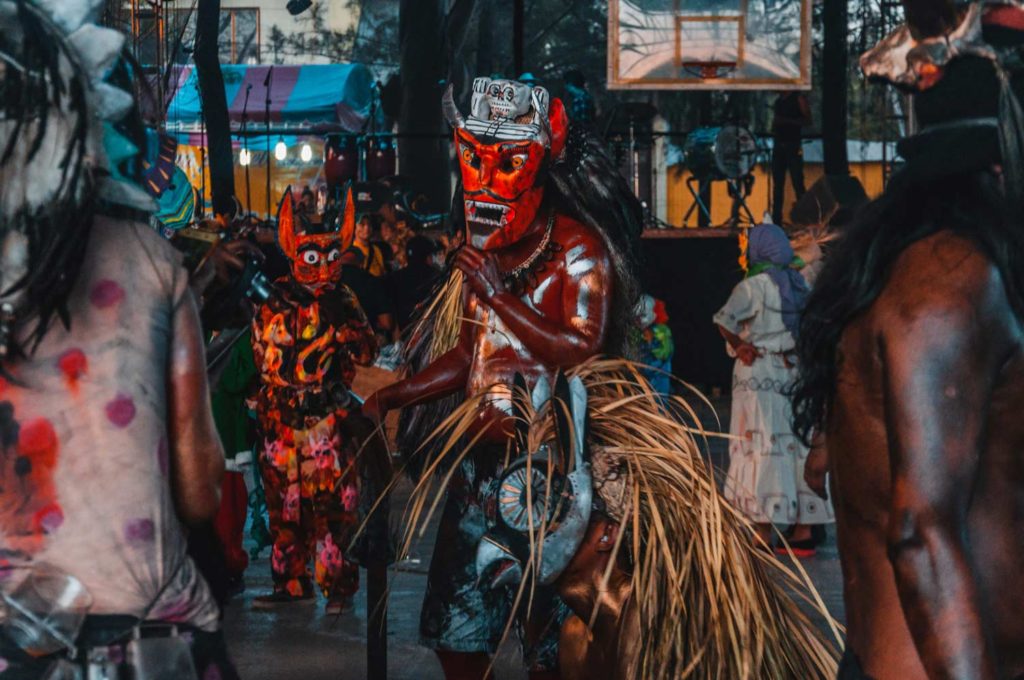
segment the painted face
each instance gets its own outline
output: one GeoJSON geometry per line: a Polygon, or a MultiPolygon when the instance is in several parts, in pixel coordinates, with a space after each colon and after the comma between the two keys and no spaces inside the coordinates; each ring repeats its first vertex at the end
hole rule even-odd
{"type": "Polygon", "coordinates": [[[291,261],[292,277],[299,283],[313,290],[317,290],[335,283],[340,277],[342,265],[342,253],[352,242],[355,230],[354,219],[354,202],[349,188],[340,231],[313,234],[297,233],[293,198],[290,188],[286,192],[278,214],[279,229],[279,242],[285,254],[291,261]]]}
{"type": "Polygon", "coordinates": [[[292,260],[292,272],[295,279],[304,285],[316,287],[328,284],[337,280],[340,275],[341,267],[341,256],[340,241],[336,234],[297,237],[297,257],[292,260]]]}
{"type": "Polygon", "coordinates": [[[522,238],[535,218],[544,196],[545,168],[550,159],[559,159],[564,149],[568,131],[568,119],[561,101],[550,99],[546,89],[512,81],[478,78],[474,81],[470,117],[465,119],[456,107],[450,85],[443,98],[442,107],[449,124],[455,129],[455,141],[463,182],[467,240],[473,247],[488,250],[504,247],[522,238]]]}
{"type": "Polygon", "coordinates": [[[536,215],[544,195],[542,170],[549,154],[542,144],[535,140],[504,141],[488,144],[481,143],[469,130],[456,129],[456,140],[463,183],[467,238],[472,246],[487,250],[501,248],[517,241],[525,234],[536,215]]]}

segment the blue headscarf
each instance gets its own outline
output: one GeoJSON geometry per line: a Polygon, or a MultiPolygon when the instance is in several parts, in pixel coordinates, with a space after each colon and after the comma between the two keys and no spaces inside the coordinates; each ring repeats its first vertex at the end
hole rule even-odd
{"type": "Polygon", "coordinates": [[[781,312],[783,323],[795,338],[798,334],[800,315],[805,305],[809,290],[806,281],[798,271],[792,267],[795,259],[794,251],[786,234],[779,226],[772,224],[763,224],[750,228],[748,236],[749,240],[747,258],[750,265],[748,276],[764,272],[768,274],[779,290],[781,301],[781,312]]]}

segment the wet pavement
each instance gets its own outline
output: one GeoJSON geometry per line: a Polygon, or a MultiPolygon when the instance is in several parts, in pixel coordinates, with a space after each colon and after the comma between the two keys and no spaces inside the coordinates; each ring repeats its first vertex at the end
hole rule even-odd
{"type": "MultiPolygon", "coordinates": [[[[367,677],[366,650],[367,605],[364,587],[357,596],[354,610],[338,616],[325,616],[323,599],[315,603],[291,604],[269,612],[252,609],[252,597],[271,591],[269,549],[265,549],[261,557],[251,564],[246,574],[247,590],[229,605],[225,617],[225,628],[231,654],[244,680],[358,680],[367,677]]],[[[432,652],[417,645],[419,612],[425,588],[427,569],[434,542],[435,526],[429,526],[422,539],[414,546],[409,559],[389,570],[390,588],[388,623],[389,680],[442,680],[441,669],[432,652]]],[[[833,616],[843,623],[841,579],[833,528],[829,526],[829,538],[815,557],[801,561],[833,616]]],[[[497,680],[520,680],[525,678],[514,644],[508,643],[501,651],[495,665],[497,680]]],[[[392,518],[400,518],[410,486],[406,484],[397,490],[392,501],[392,518]]],[[[723,443],[712,445],[711,456],[717,468],[723,469],[726,457],[723,443]]],[[[718,402],[717,406],[724,423],[728,422],[727,403],[718,402]]]]}

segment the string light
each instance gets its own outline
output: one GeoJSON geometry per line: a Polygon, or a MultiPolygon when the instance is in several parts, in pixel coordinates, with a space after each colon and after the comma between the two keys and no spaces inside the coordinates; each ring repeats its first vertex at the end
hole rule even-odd
{"type": "Polygon", "coordinates": [[[287,156],[287,147],[283,139],[284,138],[280,138],[275,146],[274,151],[275,158],[279,161],[285,160],[287,156]]]}
{"type": "Polygon", "coordinates": [[[301,160],[306,163],[310,162],[312,158],[312,151],[311,147],[308,143],[304,143],[301,148],[300,155],[301,160]]]}
{"type": "Polygon", "coordinates": [[[246,166],[250,165],[251,161],[251,156],[250,152],[246,149],[242,149],[239,153],[239,162],[241,166],[246,166]]]}

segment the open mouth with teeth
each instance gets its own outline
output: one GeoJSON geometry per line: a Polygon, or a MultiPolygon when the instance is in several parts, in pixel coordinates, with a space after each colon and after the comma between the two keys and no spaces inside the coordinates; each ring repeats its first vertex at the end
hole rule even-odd
{"type": "Polygon", "coordinates": [[[497,228],[504,228],[512,218],[514,212],[510,206],[487,202],[475,201],[465,201],[465,208],[466,219],[474,226],[483,226],[497,228]]]}

